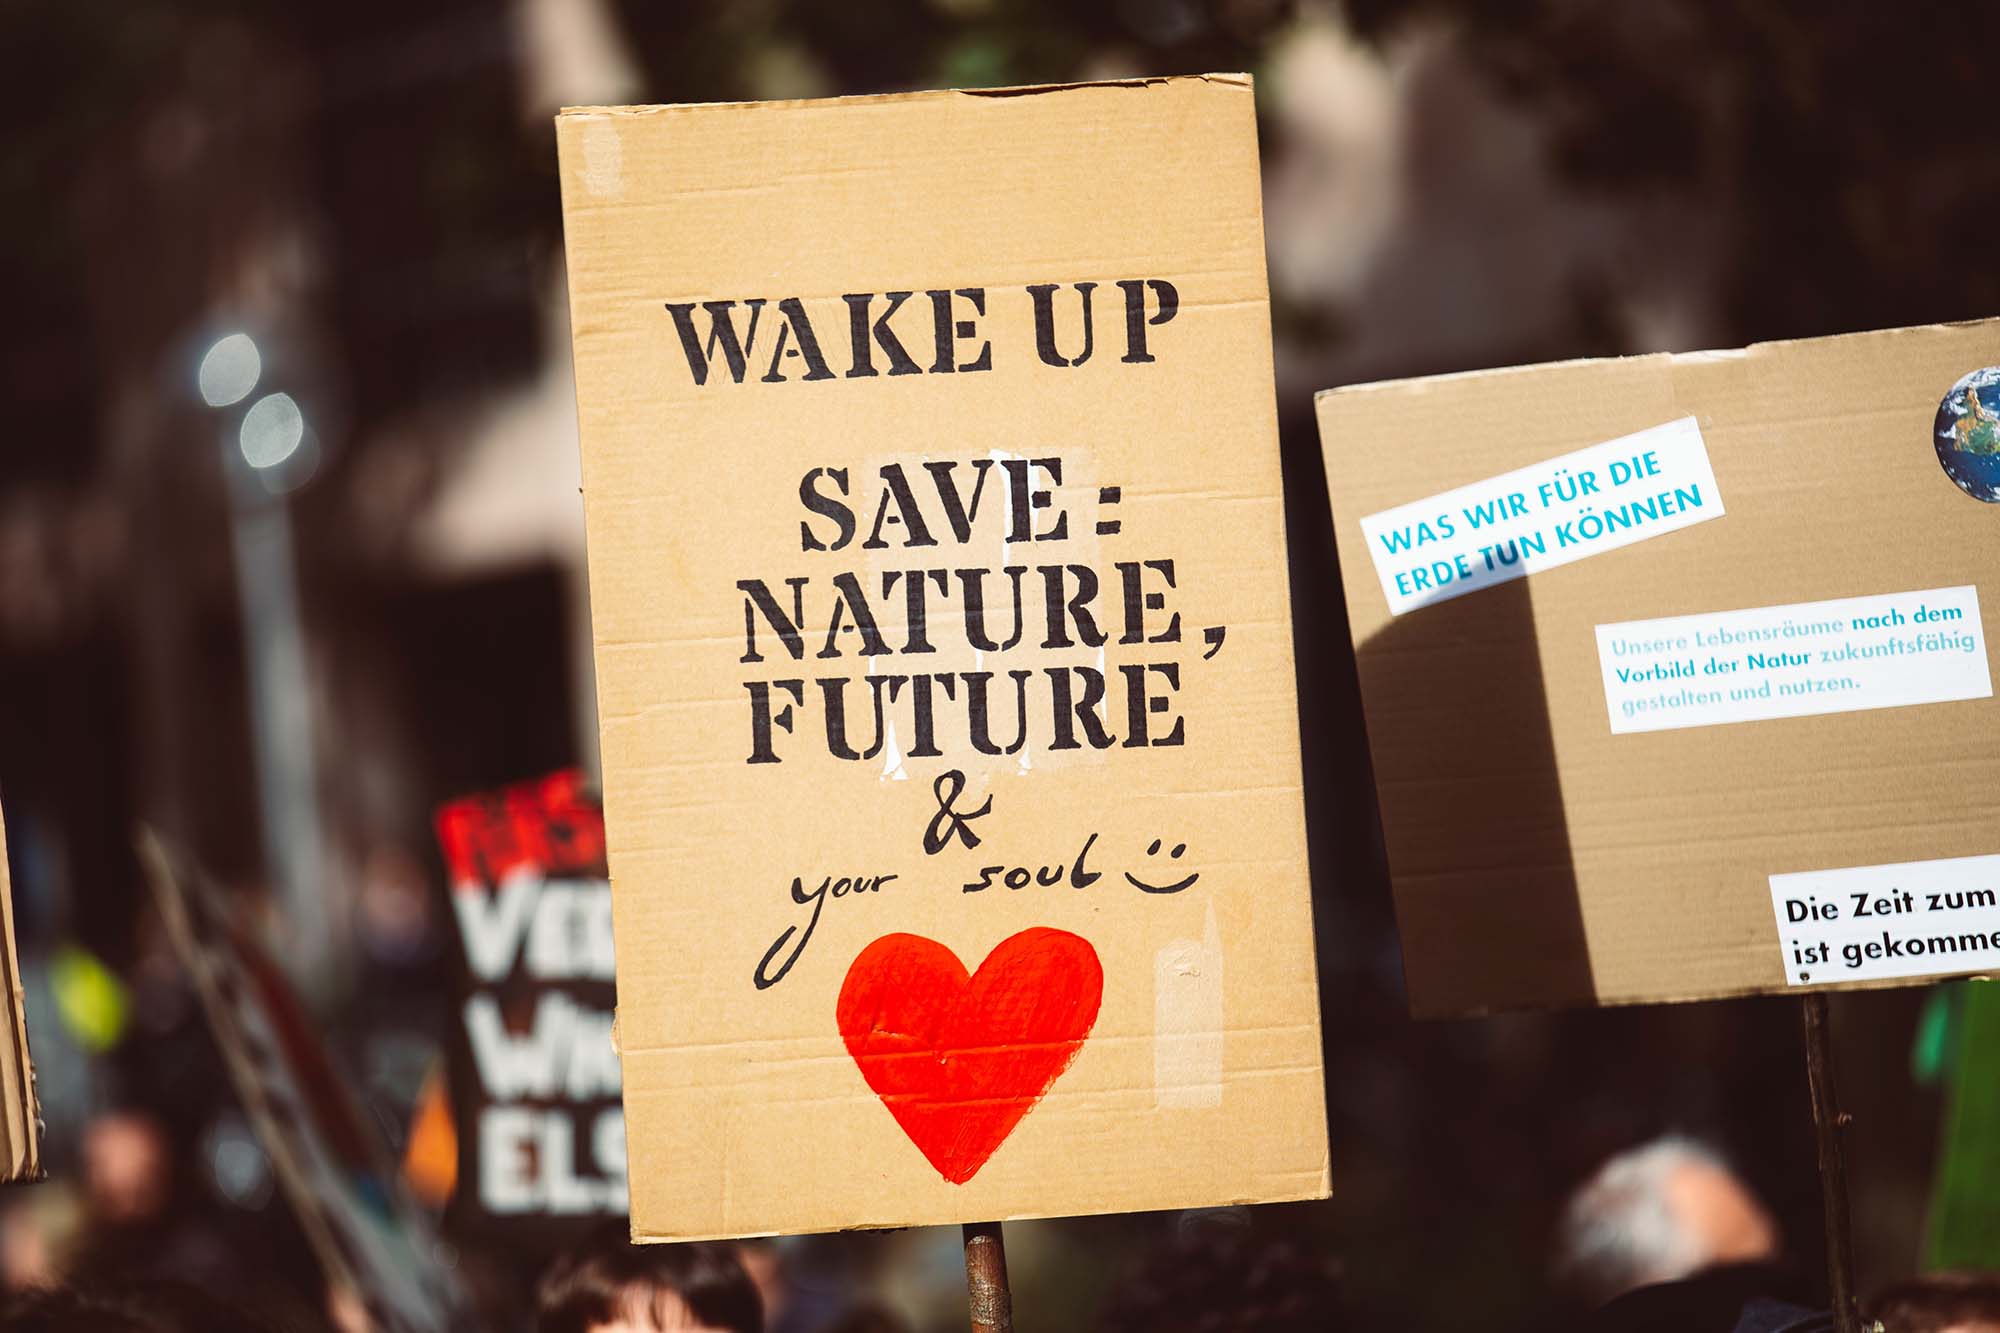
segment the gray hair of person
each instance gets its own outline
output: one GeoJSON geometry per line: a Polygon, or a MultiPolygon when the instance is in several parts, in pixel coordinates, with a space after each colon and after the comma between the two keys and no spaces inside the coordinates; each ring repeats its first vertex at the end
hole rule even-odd
{"type": "Polygon", "coordinates": [[[1704,1267],[1710,1258],[1703,1240],[1673,1208],[1669,1185],[1675,1173],[1685,1167],[1704,1168],[1734,1175],[1731,1166],[1715,1148],[1687,1136],[1667,1135],[1612,1157],[1569,1196],[1558,1227],[1552,1271],[1559,1288],[1594,1305],[1637,1287],[1686,1277],[1704,1267]]]}

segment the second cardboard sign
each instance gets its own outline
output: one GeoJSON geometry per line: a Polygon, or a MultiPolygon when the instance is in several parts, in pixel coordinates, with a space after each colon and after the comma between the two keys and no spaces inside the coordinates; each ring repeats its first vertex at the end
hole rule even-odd
{"type": "Polygon", "coordinates": [[[1413,1009],[1437,1016],[1525,1006],[1659,1001],[1974,972],[2000,967],[2000,725],[1984,619],[2000,607],[2000,506],[2000,328],[1988,323],[1756,346],[1740,352],[1585,362],[1357,387],[1320,396],[1319,421],[1413,1009]]]}

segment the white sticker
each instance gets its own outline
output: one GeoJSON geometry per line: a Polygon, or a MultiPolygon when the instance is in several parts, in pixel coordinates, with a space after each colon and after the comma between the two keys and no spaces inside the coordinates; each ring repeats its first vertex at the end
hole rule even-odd
{"type": "Polygon", "coordinates": [[[1690,416],[1363,518],[1361,526],[1391,612],[1396,614],[1602,553],[1724,515],[1724,508],[1698,425],[1690,416]]]}
{"type": "Polygon", "coordinates": [[[1962,586],[1596,626],[1596,635],[1611,732],[1621,734],[1992,697],[1992,687],[1976,587],[1962,586]]]}
{"type": "Polygon", "coordinates": [[[1962,974],[2000,969],[2000,854],[1772,875],[1769,880],[1788,984],[1798,986],[1871,979],[1962,974]]]}

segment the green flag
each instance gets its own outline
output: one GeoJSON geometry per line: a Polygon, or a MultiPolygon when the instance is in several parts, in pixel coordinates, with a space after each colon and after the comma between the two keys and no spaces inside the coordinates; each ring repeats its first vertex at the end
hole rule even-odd
{"type": "Polygon", "coordinates": [[[1930,1216],[1927,1267],[1933,1270],[2000,1267],[2000,987],[1978,981],[1953,988],[1958,992],[1957,1057],[1930,1216]]]}

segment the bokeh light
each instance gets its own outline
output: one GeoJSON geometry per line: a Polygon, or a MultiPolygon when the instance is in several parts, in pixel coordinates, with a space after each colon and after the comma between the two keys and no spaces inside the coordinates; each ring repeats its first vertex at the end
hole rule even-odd
{"type": "Polygon", "coordinates": [[[239,434],[239,444],[244,459],[251,467],[259,469],[271,468],[283,462],[293,454],[304,437],[304,419],[298,405],[287,393],[274,393],[259,399],[245,415],[239,434]]]}
{"type": "Polygon", "coordinates": [[[239,402],[253,390],[261,372],[261,356],[254,340],[240,332],[227,335],[213,344],[204,356],[198,370],[198,387],[204,402],[213,407],[224,407],[239,402]]]}

